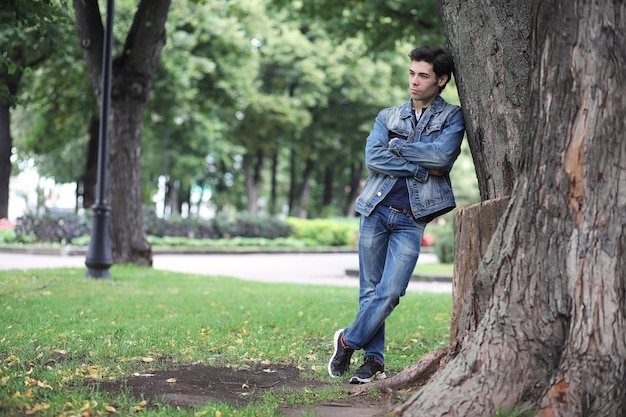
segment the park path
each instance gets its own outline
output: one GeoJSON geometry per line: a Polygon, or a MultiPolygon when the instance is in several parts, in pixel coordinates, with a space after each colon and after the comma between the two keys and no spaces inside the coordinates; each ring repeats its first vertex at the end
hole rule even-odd
{"type": "MultiPolygon", "coordinates": [[[[218,253],[184,254],[160,253],[156,252],[153,259],[153,267],[159,270],[208,275],[220,275],[255,281],[346,286],[358,286],[358,279],[352,275],[358,270],[358,255],[354,252],[328,253],[218,253]]],[[[0,269],[26,269],[68,267],[85,267],[85,255],[78,254],[70,255],[43,253],[29,253],[17,252],[0,252],[0,269]]],[[[424,282],[412,281],[409,286],[409,290],[436,292],[452,292],[452,282],[424,282]]],[[[428,253],[422,253],[419,263],[436,262],[436,256],[428,253]]]]}

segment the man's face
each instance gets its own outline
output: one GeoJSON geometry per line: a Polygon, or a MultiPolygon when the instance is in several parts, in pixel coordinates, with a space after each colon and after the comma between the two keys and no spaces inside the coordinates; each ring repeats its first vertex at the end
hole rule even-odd
{"type": "Polygon", "coordinates": [[[409,87],[414,106],[418,108],[427,107],[431,103],[438,93],[441,86],[445,85],[447,78],[445,74],[438,78],[434,72],[432,64],[422,61],[412,61],[409,73],[409,87]]]}

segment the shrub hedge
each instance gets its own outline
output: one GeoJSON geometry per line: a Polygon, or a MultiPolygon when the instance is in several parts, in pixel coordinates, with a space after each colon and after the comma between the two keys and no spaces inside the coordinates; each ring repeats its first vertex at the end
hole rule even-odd
{"type": "MultiPolygon", "coordinates": [[[[248,239],[248,246],[267,240],[276,241],[282,240],[282,245],[293,244],[304,247],[327,246],[349,246],[354,245],[358,228],[354,226],[354,222],[326,220],[315,220],[293,219],[282,220],[267,216],[253,216],[242,214],[229,218],[219,216],[213,219],[187,218],[176,216],[166,219],[157,217],[153,211],[145,211],[146,234],[156,242],[171,242],[177,238],[199,242],[206,241],[223,241],[230,240],[233,244],[248,239]]],[[[17,243],[30,244],[35,243],[84,244],[90,234],[92,217],[73,214],[56,214],[46,213],[41,215],[27,215],[17,218],[14,231],[1,235],[0,243],[17,243]]]]}
{"type": "MultiPolygon", "coordinates": [[[[289,218],[282,220],[267,216],[253,216],[240,214],[231,218],[221,217],[210,219],[172,217],[167,219],[160,218],[152,211],[146,211],[145,216],[146,233],[153,244],[168,246],[259,246],[302,247],[357,247],[358,243],[358,218],[311,219],[289,218]]],[[[90,216],[80,216],[73,214],[65,214],[61,215],[48,213],[43,215],[27,215],[17,219],[14,231],[5,231],[0,237],[0,244],[23,243],[21,244],[48,243],[84,245],[89,243],[91,220],[90,216]]],[[[441,263],[451,263],[454,259],[454,234],[451,222],[428,226],[429,234],[434,237],[434,250],[441,263]]]]}

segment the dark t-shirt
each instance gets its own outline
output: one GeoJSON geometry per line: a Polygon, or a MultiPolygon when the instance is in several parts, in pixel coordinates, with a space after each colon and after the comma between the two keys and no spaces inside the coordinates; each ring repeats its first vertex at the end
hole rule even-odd
{"type": "Polygon", "coordinates": [[[392,188],[380,204],[386,206],[391,206],[395,208],[402,209],[411,209],[410,205],[407,186],[406,179],[402,177],[397,179],[392,188]]]}

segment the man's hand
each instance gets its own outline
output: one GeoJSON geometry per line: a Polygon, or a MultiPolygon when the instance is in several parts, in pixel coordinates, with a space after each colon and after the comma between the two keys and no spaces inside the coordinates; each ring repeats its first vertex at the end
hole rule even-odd
{"type": "Polygon", "coordinates": [[[401,138],[393,138],[389,140],[388,145],[388,150],[395,154],[395,155],[402,156],[401,153],[401,148],[406,142],[406,140],[401,138]]]}
{"type": "Polygon", "coordinates": [[[429,169],[428,171],[429,175],[438,176],[444,176],[445,174],[445,172],[440,170],[433,169],[429,169]]]}

